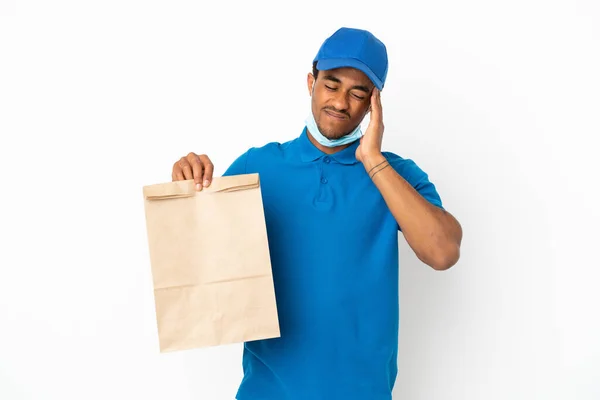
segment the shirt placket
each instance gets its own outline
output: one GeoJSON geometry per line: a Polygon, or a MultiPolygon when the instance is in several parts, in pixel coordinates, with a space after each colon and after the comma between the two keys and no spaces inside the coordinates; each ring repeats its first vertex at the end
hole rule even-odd
{"type": "Polygon", "coordinates": [[[331,157],[325,156],[319,161],[319,187],[317,199],[318,202],[328,202],[331,191],[329,184],[329,175],[330,169],[331,157]]]}

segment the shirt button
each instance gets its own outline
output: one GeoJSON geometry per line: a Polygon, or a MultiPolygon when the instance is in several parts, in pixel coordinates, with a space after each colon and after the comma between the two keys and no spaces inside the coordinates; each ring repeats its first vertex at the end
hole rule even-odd
{"type": "Polygon", "coordinates": [[[321,181],[322,184],[325,184],[329,181],[325,178],[322,178],[321,181]]]}
{"type": "Polygon", "coordinates": [[[328,157],[324,157],[324,162],[326,163],[330,163],[330,158],[328,157]]]}

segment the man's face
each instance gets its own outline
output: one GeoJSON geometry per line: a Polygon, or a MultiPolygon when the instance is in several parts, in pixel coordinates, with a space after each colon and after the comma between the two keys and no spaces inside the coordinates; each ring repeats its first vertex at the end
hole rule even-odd
{"type": "Polygon", "coordinates": [[[361,71],[353,68],[340,68],[326,71],[319,71],[316,81],[312,74],[308,74],[308,89],[312,96],[311,107],[318,127],[322,134],[329,139],[338,139],[349,133],[359,125],[368,111],[370,103],[370,97],[374,86],[370,79],[361,71]]]}

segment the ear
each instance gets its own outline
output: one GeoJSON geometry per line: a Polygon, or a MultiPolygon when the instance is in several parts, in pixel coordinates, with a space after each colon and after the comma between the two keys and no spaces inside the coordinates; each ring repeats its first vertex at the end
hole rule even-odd
{"type": "Polygon", "coordinates": [[[309,95],[310,96],[312,96],[313,89],[315,81],[315,79],[312,73],[308,73],[307,78],[307,84],[309,95]]]}

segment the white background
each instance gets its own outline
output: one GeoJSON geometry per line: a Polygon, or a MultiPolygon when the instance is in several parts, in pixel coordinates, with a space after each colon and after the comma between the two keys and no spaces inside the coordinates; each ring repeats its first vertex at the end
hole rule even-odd
{"type": "Polygon", "coordinates": [[[596,0],[413,1],[389,2],[378,1],[228,2],[111,0],[95,1],[3,1],[0,10],[0,247],[0,399],[147,399],[233,399],[241,374],[241,344],[159,355],[141,186],[170,180],[172,162],[190,151],[210,154],[219,174],[248,147],[297,137],[309,108],[306,77],[321,41],[342,25],[369,29],[386,43],[390,59],[388,81],[382,96],[386,126],[384,148],[416,161],[434,180],[447,208],[461,221],[465,233],[460,263],[446,272],[436,272],[418,261],[401,238],[401,323],[399,369],[394,398],[412,400],[600,399],[600,297],[598,151],[600,96],[600,6],[596,0]]]}

